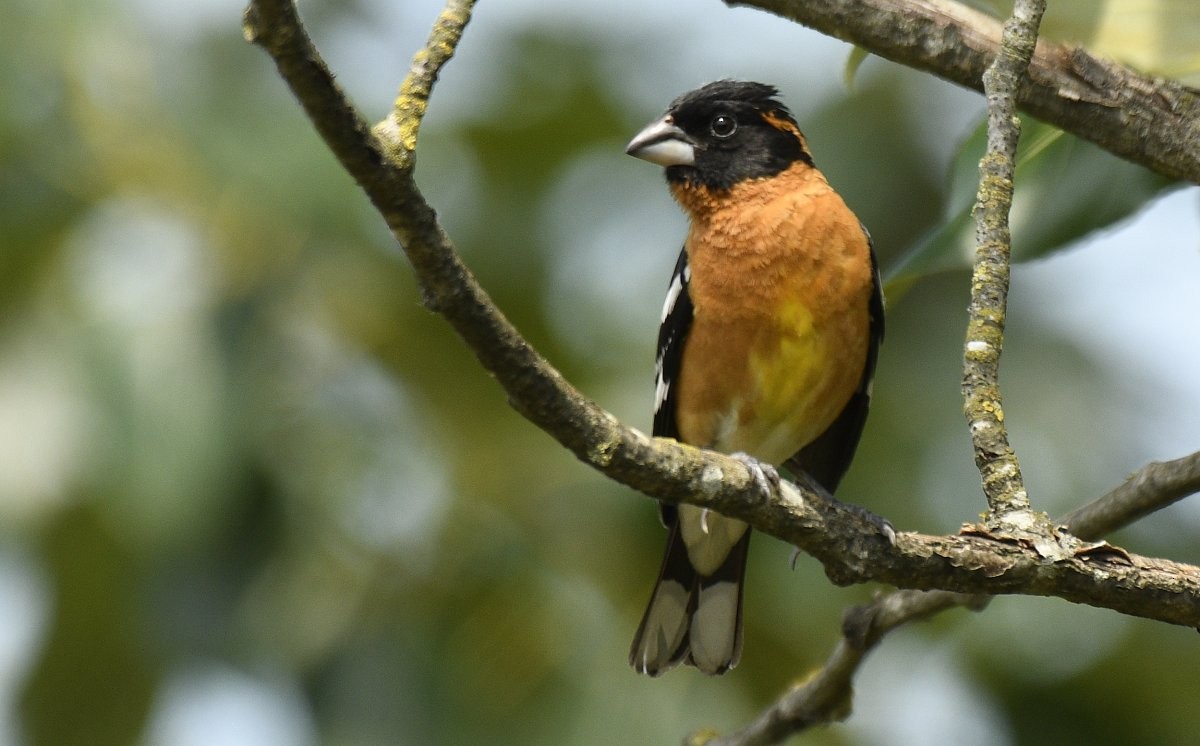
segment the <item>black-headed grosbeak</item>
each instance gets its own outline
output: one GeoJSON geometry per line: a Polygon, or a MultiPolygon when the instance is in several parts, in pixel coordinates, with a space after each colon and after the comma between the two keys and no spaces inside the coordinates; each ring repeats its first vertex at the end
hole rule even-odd
{"type": "MultiPolygon", "coordinates": [[[[882,294],[871,241],[863,226],[815,167],[805,139],[774,87],[752,82],[717,81],[675,99],[663,117],[643,129],[626,147],[629,154],[662,166],[672,194],[689,217],[689,231],[668,290],[659,333],[653,434],[740,456],[762,477],[776,478],[775,464],[806,475],[832,494],[849,465],[865,423],[877,351],[883,332],[882,294]]],[[[743,522],[686,504],[659,506],[669,536],[660,575],[630,650],[630,664],[641,673],[656,675],[683,661],[709,674],[722,674],[738,663],[742,646],[742,587],[750,532],[743,522]]]]}

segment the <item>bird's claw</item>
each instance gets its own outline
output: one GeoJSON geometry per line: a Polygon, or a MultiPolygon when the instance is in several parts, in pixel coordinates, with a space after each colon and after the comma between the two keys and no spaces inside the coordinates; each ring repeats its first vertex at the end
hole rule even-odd
{"type": "Polygon", "coordinates": [[[876,525],[884,536],[888,541],[891,547],[895,547],[897,542],[897,537],[896,532],[892,524],[885,518],[880,517],[876,525]]]}
{"type": "Polygon", "coordinates": [[[799,547],[793,547],[792,552],[789,559],[789,565],[790,569],[794,571],[796,566],[796,562],[803,552],[799,547]]]}
{"type": "MultiPolygon", "coordinates": [[[[897,543],[897,537],[896,532],[890,521],[859,506],[847,503],[840,503],[845,507],[875,527],[888,542],[890,547],[895,547],[897,543]]],[[[794,570],[798,559],[803,552],[799,547],[793,546],[789,561],[790,568],[794,570]]]]}
{"type": "Polygon", "coordinates": [[[769,497],[780,488],[781,478],[775,467],[744,452],[737,452],[729,455],[744,464],[750,473],[760,493],[765,497],[769,497]]]}

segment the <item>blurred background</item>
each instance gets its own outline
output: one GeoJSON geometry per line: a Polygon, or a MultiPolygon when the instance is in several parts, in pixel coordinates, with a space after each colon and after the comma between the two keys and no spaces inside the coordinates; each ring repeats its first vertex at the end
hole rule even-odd
{"type": "MultiPolygon", "coordinates": [[[[520,418],[444,322],[423,310],[406,262],[376,214],[316,137],[265,55],[241,39],[241,0],[8,0],[0,8],[0,504],[0,744],[674,743],[696,727],[736,728],[822,661],[837,638],[841,611],[879,589],[832,587],[811,559],[788,569],[789,546],[756,538],[747,591],[745,659],[731,675],[710,680],[687,668],[650,681],[626,667],[626,650],[655,576],[664,536],[651,501],[601,478],[520,418]]],[[[820,166],[872,231],[889,283],[889,317],[870,425],[841,496],[884,514],[900,529],[949,533],[984,510],[958,398],[972,198],[981,97],[870,56],[857,67],[849,46],[763,13],[710,1],[483,2],[433,98],[419,153],[418,179],[469,264],[511,320],[581,389],[630,425],[649,428],[657,316],[685,226],[656,168],[623,155],[626,140],[679,93],[718,77],[743,77],[777,84],[805,130],[820,166]]],[[[1036,506],[1056,516],[1106,491],[1143,463],[1200,450],[1200,215],[1198,194],[1030,123],[1015,209],[1018,254],[1003,379],[1008,423],[1036,506]]],[[[804,742],[838,744],[1191,743],[1200,724],[1200,642],[1195,633],[1049,599],[999,598],[981,615],[957,610],[894,634],[860,672],[851,720],[807,735],[804,742]]],[[[367,117],[380,119],[440,8],[438,0],[302,2],[315,41],[367,117]]],[[[1196,73],[1197,5],[1179,2],[1056,2],[1050,29],[1171,76],[1196,73]]],[[[1113,537],[1132,551],[1200,564],[1200,507],[1186,501],[1113,537]]]]}

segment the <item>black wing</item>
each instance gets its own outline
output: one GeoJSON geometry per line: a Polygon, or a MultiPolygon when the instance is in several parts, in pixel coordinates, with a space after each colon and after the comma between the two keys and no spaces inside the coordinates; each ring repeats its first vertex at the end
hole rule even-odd
{"type": "MultiPolygon", "coordinates": [[[[693,320],[694,309],[689,291],[690,274],[686,249],[681,251],[670,283],[664,306],[658,336],[655,384],[655,404],[652,435],[677,439],[679,435],[676,415],[677,395],[677,381],[682,361],[683,348],[693,320]]],[[[660,504],[660,516],[665,526],[670,526],[675,520],[675,505],[660,504]]]]}
{"type": "Polygon", "coordinates": [[[687,260],[687,254],[685,249],[680,254],[669,287],[663,310],[658,336],[656,364],[655,405],[652,435],[673,438],[679,437],[676,415],[677,392],[676,383],[681,366],[683,347],[693,320],[693,305],[689,294],[690,271],[687,260]]]}
{"type": "Polygon", "coordinates": [[[785,465],[795,473],[804,472],[814,479],[832,495],[851,463],[867,418],[873,378],[880,344],[884,333],[884,313],[881,280],[870,236],[864,227],[868,242],[873,273],[873,288],[869,303],[869,343],[867,357],[859,385],[838,417],[821,435],[788,460],[785,465]]]}

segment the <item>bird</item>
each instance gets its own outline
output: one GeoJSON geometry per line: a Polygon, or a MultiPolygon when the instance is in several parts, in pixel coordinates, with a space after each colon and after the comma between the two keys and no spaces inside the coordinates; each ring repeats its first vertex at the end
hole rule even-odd
{"type": "MultiPolygon", "coordinates": [[[[653,435],[733,455],[748,465],[760,486],[778,478],[777,466],[832,494],[848,468],[865,425],[879,346],[883,336],[883,297],[871,235],[815,165],[805,137],[774,85],[721,79],[677,97],[662,116],[637,133],[625,149],[628,154],[663,167],[669,190],[688,218],[687,235],[669,283],[659,329],[655,373],[653,435]]],[[[659,503],[659,515],[669,534],[658,578],[630,650],[629,662],[637,672],[655,677],[682,662],[710,675],[724,674],[738,663],[743,648],[742,615],[744,576],[751,530],[744,522],[692,505],[659,503]]]]}

